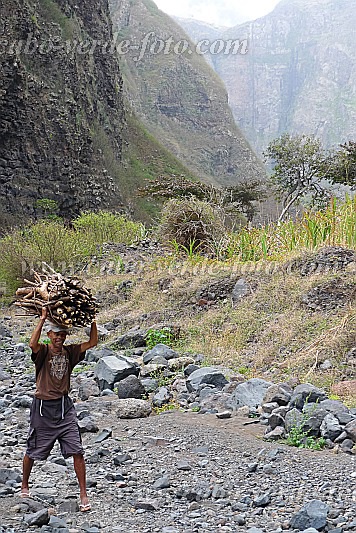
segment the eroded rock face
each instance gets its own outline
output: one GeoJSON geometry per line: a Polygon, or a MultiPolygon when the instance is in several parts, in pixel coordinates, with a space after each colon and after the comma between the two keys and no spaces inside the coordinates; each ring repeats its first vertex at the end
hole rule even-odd
{"type": "MultiPolygon", "coordinates": [[[[268,15],[220,32],[218,38],[225,40],[240,41],[242,52],[244,40],[247,44],[247,53],[226,54],[222,53],[210,56],[215,70],[225,83],[229,96],[229,100],[236,122],[256,150],[261,154],[270,141],[286,132],[316,134],[327,145],[332,146],[338,142],[355,137],[356,110],[350,103],[349,94],[355,94],[356,68],[353,33],[356,22],[355,1],[343,2],[336,0],[284,0],[268,15]]],[[[199,33],[196,27],[192,29],[189,20],[180,22],[186,31],[198,41],[206,36],[204,25],[199,33]]]]}
{"type": "Polygon", "coordinates": [[[123,110],[121,75],[115,57],[93,42],[111,43],[112,36],[107,0],[58,0],[51,11],[45,3],[33,1],[25,4],[19,0],[9,0],[0,4],[0,143],[0,218],[7,221],[9,212],[20,218],[39,214],[36,201],[45,197],[56,201],[61,215],[70,215],[84,209],[91,209],[110,204],[117,194],[104,150],[111,153],[113,164],[119,164],[121,157],[123,110]],[[88,43],[85,49],[74,43],[81,39],[88,43]]]}

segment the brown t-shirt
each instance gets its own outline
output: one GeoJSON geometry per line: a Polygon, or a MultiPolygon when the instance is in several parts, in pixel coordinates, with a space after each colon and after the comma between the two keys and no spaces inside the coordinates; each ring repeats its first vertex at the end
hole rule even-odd
{"type": "Polygon", "coordinates": [[[62,354],[54,354],[49,346],[45,345],[40,345],[40,350],[36,353],[32,353],[31,357],[36,366],[36,388],[35,397],[42,400],[50,400],[57,399],[69,393],[70,387],[70,376],[73,369],[78,363],[83,360],[86,352],[80,353],[80,344],[75,345],[69,345],[63,346],[62,354]]]}

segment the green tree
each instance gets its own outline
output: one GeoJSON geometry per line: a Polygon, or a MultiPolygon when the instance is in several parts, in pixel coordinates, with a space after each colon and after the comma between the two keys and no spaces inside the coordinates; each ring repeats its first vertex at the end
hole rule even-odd
{"type": "Polygon", "coordinates": [[[352,141],[348,141],[348,143],[342,144],[340,145],[340,149],[336,152],[333,160],[333,164],[330,173],[330,178],[333,183],[337,183],[349,186],[354,190],[356,187],[356,142],[352,141]]]}
{"type": "Polygon", "coordinates": [[[282,221],[292,206],[308,194],[312,196],[313,202],[321,202],[330,197],[330,173],[334,163],[333,155],[324,150],[320,140],[306,135],[297,135],[293,136],[286,134],[271,142],[264,153],[265,161],[271,160],[274,165],[271,177],[272,183],[276,186],[279,198],[283,200],[283,208],[278,221],[282,221]]]}

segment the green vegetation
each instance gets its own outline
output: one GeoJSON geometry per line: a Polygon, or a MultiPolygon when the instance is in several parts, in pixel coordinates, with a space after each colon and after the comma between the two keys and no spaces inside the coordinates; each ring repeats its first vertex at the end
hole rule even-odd
{"type": "Polygon", "coordinates": [[[158,330],[154,329],[150,329],[147,333],[145,338],[148,349],[151,349],[158,344],[164,344],[169,346],[172,340],[173,336],[170,327],[164,327],[158,330]]]}
{"type": "Polygon", "coordinates": [[[302,425],[296,425],[291,428],[287,438],[285,442],[287,445],[300,448],[306,448],[314,450],[321,450],[325,447],[326,443],[325,439],[323,437],[317,438],[309,436],[309,431],[303,431],[302,425]]]}
{"type": "Polygon", "coordinates": [[[142,237],[143,231],[142,224],[132,222],[122,216],[111,213],[100,212],[98,213],[85,213],[79,216],[73,223],[73,228],[68,228],[61,220],[43,220],[20,229],[15,229],[0,240],[0,251],[2,258],[0,266],[0,281],[6,284],[8,293],[13,292],[19,285],[23,277],[30,276],[31,268],[40,270],[43,262],[48,264],[64,273],[78,269],[82,263],[93,255],[100,255],[101,247],[104,242],[116,242],[129,244],[142,237]]]}
{"type": "Polygon", "coordinates": [[[276,186],[278,195],[283,199],[283,210],[278,220],[283,220],[293,205],[299,202],[309,194],[314,205],[321,205],[332,196],[330,187],[332,183],[340,183],[354,187],[356,183],[356,143],[352,142],[341,146],[341,150],[334,152],[328,152],[323,148],[320,140],[306,135],[294,135],[285,134],[279,138],[272,141],[268,146],[264,154],[266,160],[271,160],[274,166],[271,178],[272,183],[276,186]]]}

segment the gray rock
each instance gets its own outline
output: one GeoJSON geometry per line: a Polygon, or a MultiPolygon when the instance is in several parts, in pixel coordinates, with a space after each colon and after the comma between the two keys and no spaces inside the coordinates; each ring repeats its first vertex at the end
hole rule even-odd
{"type": "Polygon", "coordinates": [[[350,439],[356,442],[356,419],[347,424],[344,429],[350,439]]]}
{"type": "Polygon", "coordinates": [[[283,427],[284,425],[284,421],[283,417],[277,414],[273,413],[268,417],[268,423],[272,430],[279,426],[283,427]]]}
{"type": "Polygon", "coordinates": [[[300,410],[302,410],[305,403],[313,403],[317,402],[319,403],[327,398],[325,392],[310,384],[306,383],[297,386],[294,390],[291,399],[290,403],[291,407],[295,407],[300,410]]]}
{"type": "Polygon", "coordinates": [[[90,396],[94,396],[95,397],[99,396],[100,392],[98,385],[92,379],[88,379],[86,380],[82,380],[82,381],[79,386],[78,391],[78,396],[80,400],[84,401],[88,400],[90,396]]]}
{"type": "Polygon", "coordinates": [[[266,507],[271,501],[270,495],[267,492],[266,494],[260,495],[253,500],[253,505],[256,507],[266,507]]]}
{"type": "Polygon", "coordinates": [[[258,378],[253,378],[245,382],[238,384],[235,390],[232,394],[231,398],[231,402],[226,406],[236,410],[240,407],[247,406],[251,408],[255,408],[261,405],[268,389],[272,384],[272,383],[266,381],[258,378]]]}
{"type": "Polygon", "coordinates": [[[218,369],[214,367],[202,367],[189,375],[187,381],[187,388],[189,392],[192,392],[198,390],[199,386],[203,384],[210,384],[217,388],[221,390],[228,382],[222,370],[218,369]]]}
{"type": "Polygon", "coordinates": [[[143,386],[145,390],[145,393],[150,393],[156,391],[158,387],[158,382],[156,379],[152,378],[143,378],[145,379],[141,379],[141,383],[143,386]]]}
{"type": "Polygon", "coordinates": [[[138,375],[139,370],[136,364],[126,358],[118,358],[114,356],[105,356],[99,361],[94,370],[94,373],[101,391],[108,388],[112,389],[116,383],[130,375],[138,375]]]}
{"type": "Polygon", "coordinates": [[[0,484],[4,484],[11,480],[18,482],[21,482],[22,478],[21,474],[19,471],[8,468],[0,468],[0,484]]]}
{"type": "Polygon", "coordinates": [[[91,349],[86,352],[85,361],[90,362],[96,362],[100,361],[101,358],[109,356],[115,356],[116,358],[116,352],[108,348],[102,348],[100,349],[91,349]]]}
{"type": "Polygon", "coordinates": [[[184,375],[187,377],[191,375],[194,371],[199,370],[200,367],[198,365],[194,364],[189,364],[184,370],[184,375]]]}
{"type": "Polygon", "coordinates": [[[99,431],[99,428],[93,419],[90,416],[82,418],[84,419],[78,420],[78,424],[80,432],[81,433],[95,433],[99,431]]]}
{"type": "Polygon", "coordinates": [[[156,480],[155,481],[152,486],[154,490],[161,490],[167,488],[169,488],[171,485],[170,481],[168,477],[163,477],[156,480]]]}
{"type": "Polygon", "coordinates": [[[308,528],[314,528],[319,530],[325,527],[327,522],[327,516],[329,511],[329,507],[323,502],[319,500],[312,500],[303,506],[299,512],[291,518],[290,524],[291,528],[300,530],[300,531],[304,530],[308,528]]]}
{"type": "Polygon", "coordinates": [[[243,277],[236,282],[231,294],[232,302],[235,304],[240,302],[242,298],[243,298],[251,293],[251,290],[249,285],[243,277]]]}
{"type": "Polygon", "coordinates": [[[329,413],[325,417],[320,427],[322,437],[329,439],[333,441],[343,433],[343,429],[338,420],[333,414],[329,413]]]}
{"type": "Polygon", "coordinates": [[[266,440],[277,441],[285,437],[285,430],[283,427],[279,426],[278,426],[272,430],[270,429],[272,428],[268,428],[268,430],[264,436],[265,441],[266,440]]]}
{"type": "Polygon", "coordinates": [[[117,408],[118,406],[117,413],[118,418],[124,419],[128,419],[143,418],[147,417],[151,414],[152,410],[151,404],[148,402],[143,400],[130,398],[131,399],[121,399],[117,400],[116,404],[117,408]]]}
{"type": "Polygon", "coordinates": [[[27,515],[24,516],[24,521],[30,526],[42,526],[48,524],[50,518],[49,517],[48,511],[47,509],[43,509],[35,513],[27,515]]]}
{"type": "Polygon", "coordinates": [[[168,361],[168,360],[173,359],[179,356],[180,355],[169,347],[163,344],[157,344],[156,346],[144,354],[143,359],[144,364],[146,364],[153,360],[154,358],[158,356],[162,357],[168,361]]]}
{"type": "Polygon", "coordinates": [[[276,403],[281,406],[285,406],[289,403],[293,391],[287,384],[281,383],[282,384],[271,385],[267,390],[263,399],[263,403],[276,403]]]}
{"type": "Polygon", "coordinates": [[[117,391],[118,397],[122,399],[131,398],[141,399],[143,395],[144,395],[146,391],[144,386],[136,375],[131,375],[126,378],[122,380],[117,383],[117,391]]]}
{"type": "Polygon", "coordinates": [[[168,361],[162,356],[157,355],[150,360],[150,364],[155,365],[158,367],[164,368],[168,368],[168,361]]]}
{"type": "Polygon", "coordinates": [[[158,391],[154,396],[152,400],[153,405],[156,407],[161,407],[165,404],[169,403],[169,402],[172,397],[172,395],[169,390],[165,387],[160,387],[158,391]]]}
{"type": "Polygon", "coordinates": [[[127,332],[122,336],[115,340],[116,344],[125,348],[136,348],[146,346],[146,341],[145,339],[147,331],[136,326],[127,332]]]}

